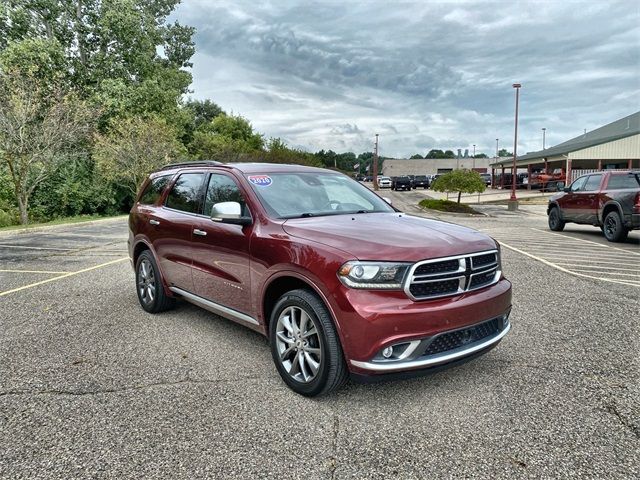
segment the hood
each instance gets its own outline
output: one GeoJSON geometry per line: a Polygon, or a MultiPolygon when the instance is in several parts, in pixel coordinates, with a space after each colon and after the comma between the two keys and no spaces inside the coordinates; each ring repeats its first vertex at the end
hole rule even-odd
{"type": "Polygon", "coordinates": [[[285,232],[294,237],[302,238],[330,246],[349,253],[355,258],[361,260],[416,261],[426,259],[471,253],[496,248],[496,242],[485,234],[469,228],[444,222],[407,215],[403,213],[370,213],[366,214],[352,214],[294,219],[289,219],[282,225],[285,232]]]}

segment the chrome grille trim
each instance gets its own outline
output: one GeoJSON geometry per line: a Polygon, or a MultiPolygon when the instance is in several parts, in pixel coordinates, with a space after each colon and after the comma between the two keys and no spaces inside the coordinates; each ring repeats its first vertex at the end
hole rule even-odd
{"type": "Polygon", "coordinates": [[[403,290],[408,297],[415,301],[447,297],[484,288],[497,283],[501,275],[499,253],[497,249],[462,255],[423,260],[412,265],[404,281],[403,290]],[[414,295],[411,290],[411,286],[416,286],[441,282],[449,282],[453,280],[458,280],[458,290],[449,292],[423,295],[414,295]],[[441,272],[416,274],[416,270],[423,265],[451,262],[453,260],[458,260],[458,269],[441,272]],[[493,271],[491,279],[472,287],[473,279],[481,275],[485,275],[493,271]],[[493,255],[493,260],[488,256],[493,255]]]}

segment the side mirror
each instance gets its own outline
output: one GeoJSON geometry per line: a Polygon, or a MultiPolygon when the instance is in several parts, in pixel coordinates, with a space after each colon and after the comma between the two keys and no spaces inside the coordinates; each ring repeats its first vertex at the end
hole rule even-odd
{"type": "Polygon", "coordinates": [[[556,184],[557,191],[563,191],[565,188],[566,187],[565,182],[564,182],[561,181],[556,184]]]}
{"type": "Polygon", "coordinates": [[[382,197],[384,201],[388,203],[390,205],[392,205],[392,200],[390,198],[386,197],[382,197]]]}
{"type": "Polygon", "coordinates": [[[248,225],[252,223],[251,217],[242,217],[242,209],[240,203],[236,202],[221,202],[213,205],[211,213],[211,220],[222,223],[244,225],[248,225]]]}
{"type": "Polygon", "coordinates": [[[570,187],[565,187],[562,189],[565,193],[569,193],[571,191],[570,187]]]}

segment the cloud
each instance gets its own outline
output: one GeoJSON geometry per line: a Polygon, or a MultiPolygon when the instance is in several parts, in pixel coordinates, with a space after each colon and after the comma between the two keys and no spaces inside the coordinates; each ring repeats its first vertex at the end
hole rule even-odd
{"type": "Polygon", "coordinates": [[[522,83],[520,111],[519,151],[537,150],[541,145],[541,127],[546,127],[549,146],[629,114],[640,104],[640,48],[640,11],[629,2],[506,2],[502,1],[424,2],[351,2],[221,1],[191,0],[180,5],[174,17],[197,28],[192,87],[196,98],[211,98],[224,108],[246,116],[259,131],[312,151],[318,149],[372,151],[375,133],[379,133],[381,154],[398,157],[425,152],[430,148],[465,149],[475,143],[477,151],[493,154],[496,140],[512,149],[513,138],[514,82],[522,83]]]}

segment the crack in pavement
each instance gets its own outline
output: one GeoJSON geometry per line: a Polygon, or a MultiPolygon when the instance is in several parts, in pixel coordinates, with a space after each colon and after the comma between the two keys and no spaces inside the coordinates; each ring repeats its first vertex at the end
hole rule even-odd
{"type": "Polygon", "coordinates": [[[331,455],[329,458],[330,463],[329,470],[331,480],[335,479],[336,472],[337,466],[337,441],[339,430],[339,419],[337,415],[334,415],[333,419],[332,430],[332,435],[330,443],[330,447],[331,455]]]}
{"type": "Polygon", "coordinates": [[[615,416],[618,420],[625,428],[629,430],[638,438],[640,438],[640,429],[638,426],[634,425],[627,420],[617,409],[614,403],[606,403],[605,406],[605,411],[615,416]]]}
{"type": "Polygon", "coordinates": [[[0,392],[0,397],[9,396],[33,396],[50,395],[73,396],[98,395],[103,394],[118,393],[130,391],[134,391],[166,386],[176,386],[194,384],[216,384],[236,382],[239,380],[256,380],[262,377],[258,376],[248,376],[244,377],[237,377],[233,379],[197,379],[185,378],[180,380],[159,382],[142,385],[133,385],[116,388],[112,388],[92,390],[65,390],[61,389],[37,390],[12,390],[0,392]]]}

